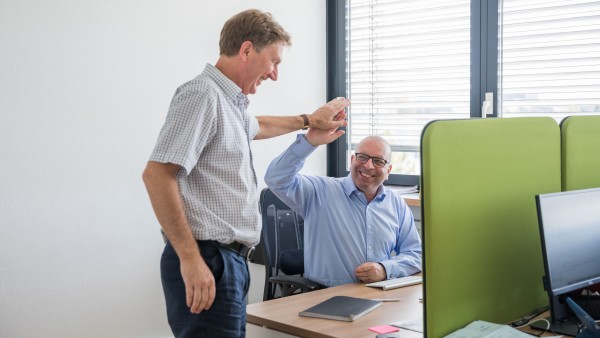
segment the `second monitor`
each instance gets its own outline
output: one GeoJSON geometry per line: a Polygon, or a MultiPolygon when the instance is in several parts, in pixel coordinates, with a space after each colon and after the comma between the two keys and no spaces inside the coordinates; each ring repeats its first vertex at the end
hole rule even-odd
{"type": "MultiPolygon", "coordinates": [[[[600,246],[598,242],[600,238],[600,188],[536,195],[536,202],[545,269],[545,274],[543,278],[544,288],[548,292],[550,304],[552,329],[557,332],[573,335],[577,333],[577,326],[570,324],[574,319],[572,314],[568,309],[565,299],[568,293],[600,283],[600,246]]],[[[532,325],[533,327],[546,329],[546,324],[532,325]]]]}

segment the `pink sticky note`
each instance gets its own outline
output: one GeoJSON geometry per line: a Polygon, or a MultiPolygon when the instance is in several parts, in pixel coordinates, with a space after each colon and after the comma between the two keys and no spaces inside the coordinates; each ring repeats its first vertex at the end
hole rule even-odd
{"type": "Polygon", "coordinates": [[[393,326],[387,325],[383,325],[379,326],[376,326],[368,328],[370,330],[377,333],[382,334],[388,333],[395,332],[399,331],[399,328],[393,326]]]}

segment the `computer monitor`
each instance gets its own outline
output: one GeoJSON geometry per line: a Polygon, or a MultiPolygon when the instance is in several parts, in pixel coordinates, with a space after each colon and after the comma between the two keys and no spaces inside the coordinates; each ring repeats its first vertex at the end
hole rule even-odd
{"type": "Polygon", "coordinates": [[[543,277],[544,287],[550,298],[551,322],[555,331],[567,334],[573,334],[571,326],[565,320],[570,319],[572,315],[565,300],[569,292],[600,283],[600,188],[536,195],[536,201],[545,269],[545,276],[543,277]]]}

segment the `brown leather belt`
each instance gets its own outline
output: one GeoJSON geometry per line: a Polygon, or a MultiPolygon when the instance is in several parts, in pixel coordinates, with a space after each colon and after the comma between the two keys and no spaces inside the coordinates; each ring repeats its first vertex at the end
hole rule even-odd
{"type": "Polygon", "coordinates": [[[233,251],[243,257],[247,260],[250,260],[255,250],[255,247],[248,247],[242,244],[237,242],[233,242],[229,244],[226,244],[215,241],[207,241],[203,240],[197,242],[201,245],[206,245],[221,246],[233,251]]]}

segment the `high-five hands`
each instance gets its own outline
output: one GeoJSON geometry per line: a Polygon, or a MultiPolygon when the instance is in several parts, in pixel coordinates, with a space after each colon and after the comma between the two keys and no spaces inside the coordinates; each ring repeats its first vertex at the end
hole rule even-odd
{"type": "Polygon", "coordinates": [[[309,143],[314,146],[331,143],[341,136],[345,134],[345,131],[337,129],[347,125],[347,121],[345,120],[347,116],[345,109],[350,104],[350,100],[345,98],[337,98],[330,101],[313,113],[309,119],[311,121],[309,129],[305,136],[309,143]],[[314,127],[311,119],[316,117],[319,122],[319,125],[314,125],[314,127]],[[329,127],[321,128],[321,126],[331,126],[329,127]]]}
{"type": "Polygon", "coordinates": [[[310,128],[331,130],[346,126],[347,125],[345,108],[350,105],[350,100],[345,98],[336,98],[327,103],[308,116],[310,128]]]}

